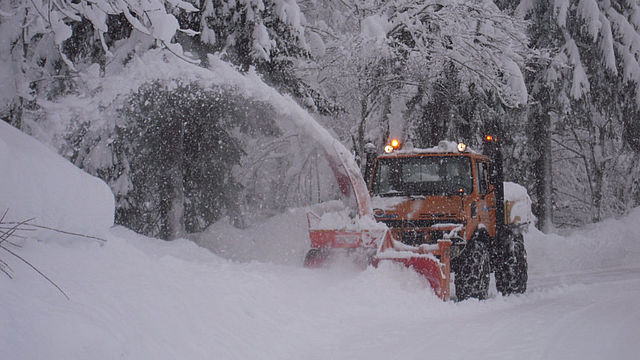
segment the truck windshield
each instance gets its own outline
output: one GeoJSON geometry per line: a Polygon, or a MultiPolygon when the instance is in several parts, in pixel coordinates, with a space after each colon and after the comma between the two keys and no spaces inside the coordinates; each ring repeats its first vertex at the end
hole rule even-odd
{"type": "Polygon", "coordinates": [[[459,194],[461,189],[466,193],[471,193],[473,189],[473,183],[471,162],[469,158],[464,156],[418,156],[414,157],[382,158],[377,160],[372,188],[373,195],[384,196],[440,195],[454,195],[459,194]]]}

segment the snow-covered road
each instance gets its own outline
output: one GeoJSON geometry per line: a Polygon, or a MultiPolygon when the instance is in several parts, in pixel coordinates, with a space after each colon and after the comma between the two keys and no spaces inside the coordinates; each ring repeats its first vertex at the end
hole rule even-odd
{"type": "Polygon", "coordinates": [[[69,294],[72,300],[66,300],[34,273],[14,262],[16,279],[1,278],[0,348],[9,350],[7,359],[114,359],[421,359],[426,358],[477,359],[635,359],[640,352],[639,332],[640,326],[640,267],[629,266],[550,273],[533,269],[528,292],[523,296],[501,297],[492,288],[492,297],[485,301],[441,302],[416,274],[392,264],[360,271],[345,263],[331,269],[310,270],[294,264],[231,261],[211,253],[186,240],[168,243],[142,237],[116,227],[105,245],[67,239],[61,243],[57,240],[46,239],[38,243],[25,243],[20,252],[53,277],[69,294]]]}

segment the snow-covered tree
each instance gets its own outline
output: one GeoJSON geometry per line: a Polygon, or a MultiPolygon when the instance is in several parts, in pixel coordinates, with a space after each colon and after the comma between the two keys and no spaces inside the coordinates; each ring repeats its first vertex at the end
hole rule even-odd
{"type": "Polygon", "coordinates": [[[121,112],[127,123],[118,128],[114,141],[122,143],[122,152],[116,154],[120,164],[127,164],[129,171],[124,174],[131,183],[130,191],[120,195],[119,201],[118,216],[117,221],[139,232],[167,239],[178,237],[187,232],[200,231],[223,215],[237,216],[237,205],[235,201],[240,187],[231,174],[232,167],[239,163],[242,152],[237,139],[229,134],[229,129],[244,121],[239,116],[245,106],[229,96],[223,89],[206,90],[195,84],[168,83],[155,82],[143,86],[136,93],[131,94],[121,112]]]}
{"type": "Polygon", "coordinates": [[[637,177],[637,149],[633,150],[634,136],[629,136],[637,127],[638,110],[640,105],[640,69],[638,61],[640,57],[639,5],[635,2],[618,2],[587,0],[559,1],[532,0],[520,2],[518,11],[529,16],[534,23],[532,34],[535,46],[551,48],[552,54],[550,62],[537,67],[538,73],[531,79],[536,106],[530,121],[539,132],[546,128],[545,135],[532,144],[545,150],[540,158],[548,164],[537,169],[545,169],[546,179],[537,182],[543,189],[537,192],[538,198],[550,198],[550,194],[543,195],[549,187],[549,174],[553,174],[555,207],[560,210],[557,221],[561,224],[577,224],[587,221],[598,221],[604,216],[622,212],[634,202],[629,201],[638,190],[632,181],[619,181],[619,174],[630,174],[632,179],[637,177]],[[540,146],[541,138],[553,140],[553,145],[540,146]],[[552,156],[554,165],[553,173],[549,170],[552,156]],[[625,196],[614,196],[623,192],[625,196]]]}
{"type": "MultiPolygon", "coordinates": [[[[528,50],[525,23],[501,11],[490,1],[460,1],[454,0],[441,2],[396,0],[392,1],[360,1],[336,4],[330,2],[322,3],[313,8],[319,14],[311,29],[324,40],[320,60],[319,80],[330,97],[338,99],[352,116],[352,135],[357,156],[361,156],[366,142],[374,142],[381,147],[389,135],[426,138],[424,134],[411,134],[417,129],[430,128],[429,122],[444,121],[447,128],[450,121],[441,117],[452,115],[446,111],[429,111],[429,103],[439,105],[444,96],[452,107],[455,100],[466,99],[467,104],[454,106],[469,108],[478,97],[486,99],[486,105],[493,108],[522,106],[527,103],[527,92],[521,68],[531,54],[528,50]],[[453,97],[440,90],[452,84],[458,93],[453,97]],[[341,20],[333,26],[329,19],[334,16],[341,20]]],[[[474,116],[482,111],[459,110],[470,118],[458,120],[457,124],[473,121],[474,116]]],[[[447,131],[433,136],[461,136],[447,131]]]]}
{"type": "MultiPolygon", "coordinates": [[[[183,83],[180,79],[146,82],[137,89],[115,102],[117,109],[105,110],[117,119],[116,123],[107,122],[104,127],[97,128],[89,122],[73,125],[74,132],[67,136],[63,150],[74,163],[108,182],[116,197],[116,222],[146,235],[168,239],[203,230],[214,221],[226,216],[234,223],[242,224],[246,205],[256,205],[249,200],[275,189],[254,186],[251,182],[265,177],[270,171],[264,169],[254,177],[248,170],[259,168],[261,164],[268,163],[268,159],[260,159],[261,163],[248,165],[245,158],[265,150],[259,150],[260,139],[278,139],[280,131],[274,123],[275,115],[269,104],[245,98],[230,87],[204,87],[196,82],[183,83]]],[[[270,208],[277,207],[267,199],[261,205],[270,208]]],[[[286,191],[277,192],[286,195],[286,191]]]]}
{"type": "Polygon", "coordinates": [[[103,71],[107,63],[126,61],[135,49],[146,42],[146,47],[153,46],[165,47],[179,56],[186,58],[180,45],[171,40],[179,29],[177,18],[171,13],[176,9],[187,11],[196,11],[195,6],[180,0],[141,0],[134,1],[106,0],[83,1],[65,0],[32,0],[28,1],[2,0],[0,4],[0,76],[3,86],[0,98],[0,115],[22,129],[24,111],[38,108],[37,97],[43,97],[48,100],[74,90],[74,81],[85,67],[93,63],[101,64],[103,71]],[[130,41],[119,41],[125,38],[130,41]]]}
{"type": "Polygon", "coordinates": [[[222,58],[234,64],[243,71],[253,68],[262,75],[265,81],[285,93],[292,95],[302,104],[311,110],[326,114],[336,113],[335,105],[323,97],[297,74],[297,69],[309,60],[309,48],[305,34],[305,18],[295,0],[257,0],[223,1],[203,0],[200,5],[200,10],[196,13],[184,13],[179,16],[180,23],[196,33],[191,40],[181,35],[181,41],[189,50],[199,54],[202,60],[206,63],[207,54],[221,54],[222,58]]]}

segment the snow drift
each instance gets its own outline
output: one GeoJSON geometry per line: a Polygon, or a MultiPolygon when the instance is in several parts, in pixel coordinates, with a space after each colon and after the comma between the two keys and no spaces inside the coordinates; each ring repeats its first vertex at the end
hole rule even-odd
{"type": "Polygon", "coordinates": [[[5,122],[0,120],[0,168],[2,172],[0,179],[0,212],[8,211],[6,221],[21,221],[34,218],[32,222],[40,225],[59,228],[69,231],[94,234],[103,233],[114,224],[114,198],[108,186],[100,180],[87,174],[34,139],[14,128],[5,122]]]}

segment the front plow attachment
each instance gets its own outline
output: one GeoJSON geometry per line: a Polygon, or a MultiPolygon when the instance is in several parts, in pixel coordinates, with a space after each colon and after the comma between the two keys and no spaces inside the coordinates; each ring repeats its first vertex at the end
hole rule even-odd
{"type": "Polygon", "coordinates": [[[450,252],[451,240],[440,240],[437,245],[422,245],[417,247],[409,246],[394,240],[388,231],[374,259],[374,265],[377,266],[380,261],[391,261],[402,264],[406,267],[410,268],[426,278],[438,297],[444,301],[448,301],[450,297],[450,252]]]}
{"type": "Polygon", "coordinates": [[[442,240],[436,245],[409,246],[395,240],[386,224],[376,222],[371,205],[371,200],[368,189],[355,162],[351,159],[346,149],[334,145],[334,149],[326,148],[326,154],[341,191],[345,196],[354,195],[358,217],[354,219],[347,215],[339,217],[342,221],[323,221],[322,217],[311,212],[307,215],[311,248],[304,259],[304,265],[311,268],[324,266],[336,252],[348,253],[359,253],[356,259],[361,260],[364,254],[365,262],[376,266],[382,261],[392,261],[413,269],[426,278],[437,295],[445,301],[449,300],[450,292],[450,240],[442,240]]]}
{"type": "MultiPolygon", "coordinates": [[[[348,230],[313,229],[310,222],[309,234],[311,241],[311,248],[304,259],[304,266],[310,268],[322,267],[328,263],[331,255],[341,251],[345,254],[359,251],[366,254],[375,254],[367,259],[368,263],[377,267],[381,261],[391,261],[412,269],[426,278],[438,297],[445,301],[449,301],[450,293],[450,250],[451,242],[447,240],[440,240],[437,245],[422,245],[417,247],[406,245],[393,239],[390,229],[348,230]]],[[[356,258],[361,260],[361,256],[356,258]]]]}

